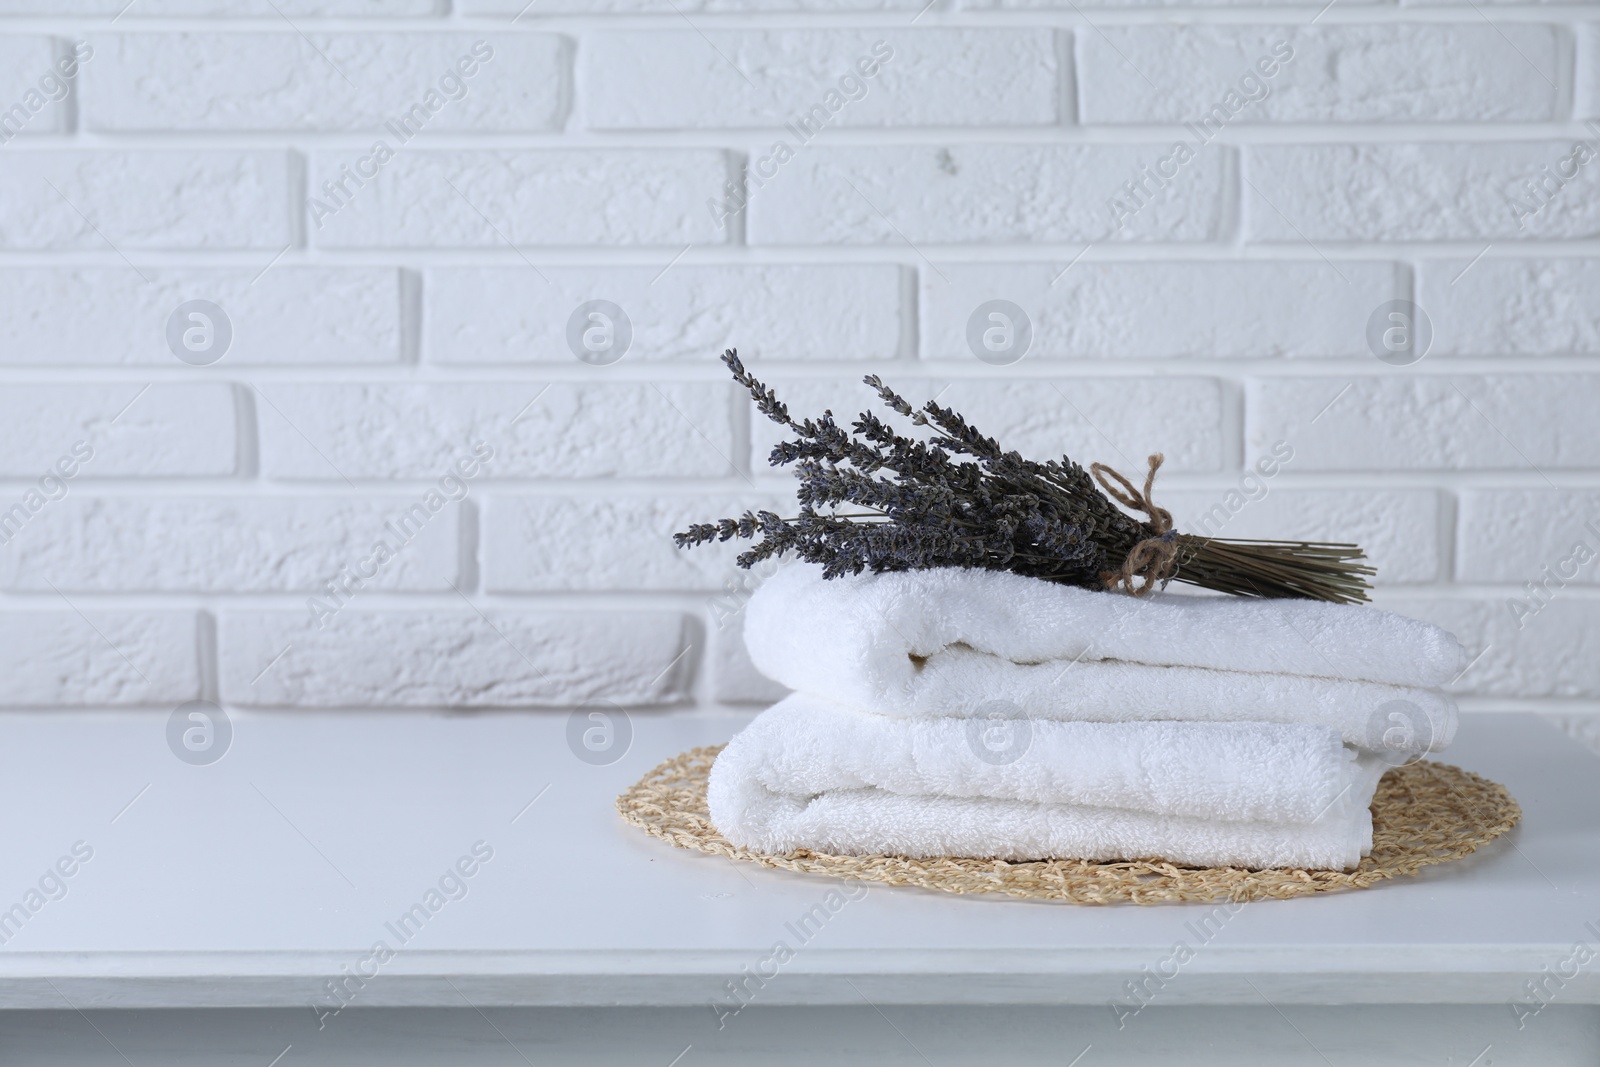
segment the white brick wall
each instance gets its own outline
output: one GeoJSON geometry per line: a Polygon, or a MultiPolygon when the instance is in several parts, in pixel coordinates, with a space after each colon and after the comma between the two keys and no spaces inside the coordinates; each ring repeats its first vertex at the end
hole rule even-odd
{"type": "Polygon", "coordinates": [[[7,651],[8,681],[0,700],[4,707],[31,707],[177,704],[203,696],[197,615],[188,611],[93,611],[81,614],[66,610],[0,612],[0,639],[7,651]]]}
{"type": "Polygon", "coordinates": [[[1570,258],[1511,258],[1481,261],[1469,270],[1470,258],[1426,261],[1417,266],[1417,300],[1435,316],[1435,354],[1487,357],[1511,355],[1575,355],[1600,353],[1600,259],[1574,257],[1570,258]]]}
{"type": "Polygon", "coordinates": [[[542,131],[559,127],[564,116],[566,51],[563,39],[553,35],[520,35],[503,38],[497,48],[472,33],[315,33],[162,33],[94,36],[95,59],[85,66],[82,117],[86,129],[101,131],[347,130],[382,133],[391,120],[415,131],[542,131]]]}
{"type": "Polygon", "coordinates": [[[293,196],[297,161],[291,153],[279,150],[126,150],[118,149],[21,151],[22,146],[11,146],[0,170],[0,250],[115,252],[157,250],[280,249],[290,244],[298,230],[293,196]]]}
{"type": "Polygon", "coordinates": [[[690,671],[682,652],[696,642],[686,617],[668,612],[572,613],[527,610],[484,612],[443,608],[430,611],[348,611],[320,629],[306,612],[236,612],[222,615],[218,633],[222,700],[246,706],[333,707],[569,707],[586,703],[673,704],[683,700],[690,671]],[[449,669],[440,669],[440,650],[449,651],[449,669]]]}
{"type": "Polygon", "coordinates": [[[574,358],[566,336],[568,319],[577,306],[598,296],[626,308],[634,327],[630,361],[706,361],[706,354],[735,346],[755,358],[789,361],[884,359],[899,356],[909,342],[902,332],[902,270],[892,264],[676,266],[664,275],[657,266],[545,266],[536,277],[525,264],[507,267],[439,267],[424,275],[424,345],[429,363],[534,363],[569,366],[574,358]]]}
{"type": "Polygon", "coordinates": [[[398,363],[403,357],[402,272],[391,266],[288,266],[261,273],[258,268],[141,268],[138,273],[123,266],[0,267],[0,364],[49,366],[137,364],[167,369],[174,358],[165,338],[165,323],[178,304],[201,297],[225,307],[235,333],[226,356],[230,364],[296,364],[319,365],[398,363]]]}
{"type": "Polygon", "coordinates": [[[577,246],[600,245],[680,246],[689,243],[722,243],[723,237],[704,203],[721,192],[730,175],[728,154],[707,149],[631,149],[445,150],[395,146],[395,158],[379,167],[373,150],[366,145],[342,151],[322,149],[311,156],[309,186],[316,199],[310,208],[311,245],[333,249],[374,248],[499,248],[523,245],[577,246]],[[328,185],[345,174],[346,167],[358,174],[375,169],[376,177],[359,186],[349,179],[347,198],[330,194],[328,185]]]}
{"type": "Polygon", "coordinates": [[[1247,442],[1258,452],[1282,438],[1296,445],[1296,463],[1320,470],[1517,470],[1538,472],[1541,468],[1591,470],[1600,467],[1600,434],[1590,415],[1600,403],[1600,375],[1499,374],[1473,376],[1353,376],[1346,378],[1253,379],[1247,386],[1247,442]]]}
{"type": "Polygon", "coordinates": [[[1059,45],[1048,30],[982,30],[898,29],[892,32],[865,29],[848,31],[712,31],[702,36],[694,30],[601,32],[593,36],[585,73],[590,123],[598,129],[767,128],[825,118],[827,126],[1050,126],[1061,120],[1059,45]],[[849,101],[834,109],[826,99],[830,91],[849,101]],[[759,82],[745,71],[761,74],[759,82]]]}
{"type": "Polygon", "coordinates": [[[1199,242],[1224,238],[1231,205],[1232,149],[1213,147],[1199,153],[1177,180],[1119,231],[1105,204],[1122,183],[1138,179],[1142,167],[1157,166],[1171,154],[1169,145],[1160,143],[1091,145],[898,143],[891,147],[809,147],[750,196],[748,230],[752,245],[1011,245],[1116,240],[1199,242]]]}
{"type": "Polygon", "coordinates": [[[0,626],[13,706],[171,706],[199,696],[243,708],[752,704],[776,694],[743,655],[739,611],[761,578],[731,567],[736,545],[679,554],[668,537],[685,522],[785,502],[792,482],[765,466],[775,435],[726,381],[715,355],[736,345],[799,412],[855,413],[872,400],[859,376],[879,372],[910,398],[938,396],[1017,449],[1137,469],[1150,450],[1169,456],[1158,492],[1186,525],[1222,535],[1358,539],[1372,553],[1383,603],[1452,625],[1482,657],[1456,685],[1471,707],[1600,714],[1600,158],[1600,24],[1585,5],[1525,2],[1160,0],[693,0],[454,0],[0,0],[0,626]],[[969,319],[990,299],[1022,308],[1032,343],[1018,363],[981,363],[967,343],[969,319]],[[1388,302],[1414,300],[1426,311],[1432,344],[1420,362],[1391,366],[1372,351],[1388,302]],[[222,308],[226,350],[174,355],[191,300],[222,308]],[[592,300],[617,305],[626,351],[574,354],[592,300]],[[1246,473],[1281,441],[1294,453],[1272,480],[1246,473]]]}
{"type": "Polygon", "coordinates": [[[18,384],[9,386],[0,398],[0,475],[21,478],[35,477],[53,469],[56,462],[79,446],[77,478],[102,478],[176,476],[230,476],[238,472],[235,390],[225,383],[148,384],[110,383],[63,385],[18,384]]]}
{"type": "MultiPolygon", "coordinates": [[[[1575,169],[1575,176],[1544,209],[1518,215],[1509,196],[1521,183],[1562,166],[1572,153],[1572,139],[1495,143],[1313,144],[1259,146],[1245,152],[1247,238],[1261,242],[1504,241],[1600,237],[1600,167],[1595,160],[1575,169]]],[[[1588,135],[1600,144],[1600,134],[1588,135]]]]}
{"type": "Polygon", "coordinates": [[[1004,298],[1023,308],[1031,321],[1033,342],[1028,358],[1071,360],[1141,357],[1172,358],[1362,357],[1369,354],[1364,337],[1365,321],[1376,305],[1408,295],[1405,271],[1392,262],[1341,262],[1337,272],[1323,262],[1211,262],[1189,259],[1164,262],[1078,263],[1065,273],[1055,264],[945,264],[923,275],[921,297],[923,352],[928,359],[971,359],[965,330],[971,309],[988,300],[1004,298]],[[1308,305],[1302,294],[1316,291],[1321,298],[1308,305]]]}
{"type": "Polygon", "coordinates": [[[266,402],[260,411],[261,469],[269,479],[433,479],[449,474],[455,462],[481,441],[495,453],[484,463],[485,477],[566,479],[596,477],[676,478],[727,474],[732,453],[733,388],[720,383],[522,382],[463,384],[274,384],[256,391],[266,402]]]}
{"type": "Polygon", "coordinates": [[[1199,120],[1231,90],[1252,101],[1236,115],[1240,123],[1465,122],[1532,122],[1559,118],[1564,99],[1553,77],[1560,68],[1567,35],[1559,28],[1538,23],[1495,27],[1478,20],[1464,24],[1269,26],[1110,27],[1105,32],[1079,35],[1084,89],[1080,97],[1084,122],[1125,124],[1180,123],[1199,120]],[[1506,62],[1513,47],[1527,62],[1506,62]]]}
{"type": "Polygon", "coordinates": [[[0,100],[4,101],[0,115],[0,136],[6,139],[27,134],[63,132],[68,126],[70,111],[65,84],[55,67],[56,53],[53,41],[47,36],[18,34],[0,39],[0,100]]]}
{"type": "MultiPolygon", "coordinates": [[[[46,506],[15,534],[0,565],[0,586],[8,590],[125,593],[185,591],[315,593],[367,556],[373,542],[386,534],[386,523],[401,515],[413,501],[390,496],[347,500],[325,497],[245,497],[87,496],[85,491],[46,506]]],[[[419,531],[370,582],[375,590],[448,591],[460,579],[459,514],[452,507],[419,527],[419,531]]]]}
{"type": "Polygon", "coordinates": [[[619,589],[719,591],[742,576],[732,561],[741,547],[737,542],[697,552],[681,552],[672,544],[671,535],[696,521],[704,521],[709,507],[721,515],[736,515],[748,510],[793,509],[792,496],[749,493],[718,498],[699,492],[670,496],[627,497],[624,501],[604,496],[500,496],[489,504],[483,522],[483,585],[488,591],[509,593],[564,590],[607,591],[619,589]],[[541,552],[528,552],[530,541],[546,546],[541,552]],[[594,537],[595,530],[609,531],[602,537],[594,537]]]}

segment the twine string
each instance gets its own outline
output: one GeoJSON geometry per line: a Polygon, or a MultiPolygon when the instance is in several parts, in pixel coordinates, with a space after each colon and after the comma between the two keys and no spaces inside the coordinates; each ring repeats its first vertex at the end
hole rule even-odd
{"type": "Polygon", "coordinates": [[[1122,588],[1135,597],[1145,596],[1158,584],[1163,586],[1176,575],[1178,568],[1177,534],[1169,511],[1154,504],[1152,497],[1154,479],[1165,458],[1163,453],[1148,456],[1148,470],[1142,492],[1118,471],[1103,463],[1092,463],[1090,470],[1096,481],[1107,494],[1131,511],[1145,513],[1149,519],[1144,524],[1153,534],[1133,545],[1119,570],[1102,572],[1101,578],[1108,589],[1122,588]],[[1135,576],[1143,580],[1142,586],[1134,583],[1135,576]]]}

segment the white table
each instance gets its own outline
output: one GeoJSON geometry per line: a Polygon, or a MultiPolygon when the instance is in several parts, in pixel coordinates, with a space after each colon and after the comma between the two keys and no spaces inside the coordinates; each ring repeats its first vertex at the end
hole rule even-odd
{"type": "Polygon", "coordinates": [[[1600,1063],[1600,958],[1547,981],[1549,1005],[1519,1021],[1510,1004],[1546,966],[1562,972],[1577,943],[1600,948],[1600,761],[1535,718],[1468,716],[1448,759],[1507,784],[1526,810],[1524,827],[1470,859],[1369,891],[1242,906],[1202,941],[1191,928],[1209,906],[1089,908],[877,888],[843,904],[802,944],[788,927],[848,883],[751,867],[668,847],[619,822],[611,800],[652,764],[686,747],[726,739],[743,719],[717,715],[634,715],[631,750],[611,766],[589,766],[568,751],[565,715],[236,714],[230,751],[211,766],[184,764],[168,748],[164,714],[7,714],[0,754],[0,910],[11,906],[81,840],[94,854],[62,880],[67,892],[0,932],[0,1064],[255,1064],[349,1064],[672,1064],[832,1060],[879,1064],[990,1063],[998,1057],[1085,1067],[1182,1055],[1185,1064],[1600,1063]],[[391,924],[480,840],[494,852],[402,945],[391,924]],[[796,952],[736,1015],[725,985],[768,957],[780,938],[796,952]],[[1167,960],[1179,939],[1197,950],[1134,1014],[1124,984],[1167,960]],[[351,969],[374,973],[336,1016],[324,984],[351,969]],[[385,962],[370,953],[379,937],[398,950],[385,962]]]}

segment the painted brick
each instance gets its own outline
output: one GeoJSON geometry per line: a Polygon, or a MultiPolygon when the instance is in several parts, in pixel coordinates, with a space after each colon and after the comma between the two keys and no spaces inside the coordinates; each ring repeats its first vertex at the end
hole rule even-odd
{"type": "Polygon", "coordinates": [[[1592,562],[1600,552],[1600,491],[1574,489],[1469,489],[1461,492],[1456,580],[1475,583],[1504,582],[1522,586],[1529,581],[1554,591],[1571,582],[1593,584],[1600,581],[1600,569],[1592,562]]]}
{"type": "Polygon", "coordinates": [[[224,476],[236,473],[238,463],[236,403],[233,387],[225,384],[142,384],[126,383],[52,385],[10,384],[0,391],[0,476],[33,478],[74,469],[73,479],[152,476],[224,476]]]}
{"type": "Polygon", "coordinates": [[[734,556],[751,545],[747,540],[678,549],[671,536],[690,525],[763,509],[793,514],[793,494],[765,496],[748,491],[734,496],[619,497],[615,496],[497,496],[488,501],[482,522],[485,548],[483,583],[487,592],[637,589],[664,590],[724,590],[727,585],[737,589],[747,573],[734,566],[734,556]]]}
{"type": "MultiPolygon", "coordinates": [[[[1492,6],[1510,5],[1558,4],[1562,0],[1487,0],[1492,6]]],[[[1397,0],[1403,6],[1433,6],[1452,2],[1452,0],[1397,0]]]]}
{"type": "Polygon", "coordinates": [[[290,212],[293,166],[290,154],[280,151],[187,149],[183,150],[10,152],[0,159],[0,248],[123,252],[130,250],[255,248],[279,251],[291,243],[296,231],[290,212]]]}
{"type": "Polygon", "coordinates": [[[1426,261],[1418,266],[1416,303],[1429,315],[1433,330],[1432,356],[1579,355],[1600,354],[1600,258],[1482,259],[1475,264],[1465,258],[1426,261]]]}
{"type": "MultiPolygon", "coordinates": [[[[1161,450],[1166,455],[1165,471],[1217,471],[1223,466],[1222,405],[1220,386],[1214,379],[1173,377],[1029,379],[914,379],[890,372],[885,382],[916,406],[931,397],[961,412],[982,432],[1027,456],[1039,459],[1066,454],[1083,464],[1101,460],[1131,475],[1145,469],[1145,456],[1161,450]]],[[[814,416],[829,408],[842,422],[867,409],[886,415],[877,396],[854,379],[808,380],[769,380],[795,418],[814,416]]],[[[752,413],[752,469],[765,473],[771,447],[784,436],[780,427],[752,413]]]]}
{"type": "Polygon", "coordinates": [[[1021,30],[868,28],[859,30],[653,30],[600,32],[587,39],[587,124],[606,129],[788,127],[779,138],[791,150],[801,150],[820,129],[868,126],[1024,126],[1060,122],[1058,81],[1071,74],[1060,69],[1056,39],[1049,30],[1021,30]]]}
{"type": "MultiPolygon", "coordinates": [[[[1600,136],[1600,84],[1591,74],[1587,77],[1579,77],[1576,84],[1574,116],[1585,120],[1585,138],[1593,145],[1600,136]]],[[[1600,46],[1600,22],[1592,22],[1579,29],[1578,66],[1592,72],[1595,60],[1596,48],[1600,46]]],[[[1501,0],[1501,2],[1556,2],[1556,0],[1501,0]]]]}
{"type": "Polygon", "coordinates": [[[1556,27],[1531,24],[1492,25],[1480,21],[1460,24],[1399,24],[1241,27],[1236,25],[1106,27],[1080,36],[1080,109],[1085,123],[1195,123],[1209,128],[1208,138],[1229,125],[1268,122],[1496,122],[1557,120],[1564,100],[1557,86],[1565,37],[1556,27]]]}
{"type": "Polygon", "coordinates": [[[394,363],[402,358],[401,274],[396,268],[276,266],[262,274],[259,270],[142,268],[144,278],[125,267],[0,268],[0,365],[137,365],[181,366],[165,338],[167,322],[182,302],[205,298],[223,309],[232,327],[232,340],[220,366],[247,364],[301,364],[328,365],[394,363]]]}
{"type": "Polygon", "coordinates": [[[1283,242],[1590,238],[1600,234],[1600,165],[1579,166],[1573,178],[1547,196],[1531,193],[1532,183],[1561,167],[1574,151],[1571,140],[1460,144],[1422,143],[1255,146],[1246,151],[1245,219],[1248,239],[1283,242]]]}
{"type": "MultiPolygon", "coordinates": [[[[848,12],[853,13],[883,11],[919,12],[928,0],[676,0],[678,11],[686,13],[719,14],[809,12],[848,12]]],[[[653,0],[541,0],[539,11],[544,14],[659,14],[660,9],[653,0]]],[[[456,9],[471,15],[519,15],[526,7],[527,0],[457,0],[456,9]]]]}
{"type": "Polygon", "coordinates": [[[0,641],[6,649],[7,673],[0,699],[5,707],[104,706],[169,706],[202,696],[197,616],[191,612],[88,611],[51,611],[0,613],[0,641]]]}
{"type": "Polygon", "coordinates": [[[87,128],[106,131],[357,130],[380,132],[397,149],[416,132],[551,130],[559,127],[564,116],[566,50],[559,36],[535,34],[415,33],[175,33],[95,35],[96,60],[85,67],[83,120],[87,128]]]}
{"type": "Polygon", "coordinates": [[[249,706],[342,707],[557,707],[597,703],[632,705],[680,703],[685,698],[694,667],[694,633],[685,616],[663,612],[562,612],[449,610],[381,612],[351,610],[340,614],[323,629],[306,613],[234,611],[219,619],[220,692],[224,702],[249,706]]]}
{"type": "MultiPolygon", "coordinates": [[[[62,77],[62,68],[57,66],[58,44],[47,36],[17,35],[0,38],[0,144],[7,143],[15,137],[63,132],[69,128],[71,81],[62,77]]],[[[58,56],[65,59],[71,46],[63,42],[58,56]]]]}
{"type": "Polygon", "coordinates": [[[170,707],[221,688],[245,707],[569,707],[580,702],[768,704],[782,692],[752,669],[740,639],[743,607],[764,576],[730,567],[737,544],[677,552],[669,534],[691,521],[793,500],[793,478],[764,461],[778,435],[711,361],[727,346],[756,361],[798,415],[880,409],[858,376],[876,369],[915,401],[935,395],[1025,454],[1106,461],[1134,475],[1152,449],[1171,456],[1161,484],[1181,529],[1359,541],[1379,565],[1379,597],[1455,627],[1485,655],[1456,688],[1498,708],[1559,699],[1563,715],[1600,709],[1598,557],[1559,577],[1580,542],[1600,550],[1600,444],[1592,415],[1600,396],[1600,257],[1576,241],[1600,236],[1599,162],[1559,179],[1578,137],[1600,148],[1599,23],[1568,5],[1550,17],[1497,0],[1403,21],[1419,0],[1388,5],[1256,0],[1100,0],[1140,14],[1088,22],[1065,0],[877,0],[679,0],[584,0],[58,0],[0,0],[21,31],[0,36],[0,121],[81,33],[99,44],[64,103],[42,108],[0,155],[0,565],[0,638],[16,659],[7,707],[170,707]],[[360,189],[324,190],[479,36],[497,55],[360,189]],[[1282,34],[1297,53],[1220,135],[1162,180],[1159,164],[1282,34]],[[1431,316],[1433,347],[1412,369],[1368,362],[1366,323],[1386,301],[1412,298],[1431,316]],[[220,303],[234,328],[231,349],[214,367],[182,366],[165,344],[167,318],[190,298],[220,303]],[[1024,306],[1034,342],[1020,365],[978,365],[964,338],[973,311],[991,298],[1024,306]],[[595,298],[623,306],[634,337],[615,368],[577,363],[565,335],[577,306],[595,298]],[[785,129],[881,38],[896,53],[815,139],[785,129]],[[1239,469],[1282,439],[1296,450],[1263,499],[1239,469]],[[463,494],[439,482],[480,440],[497,451],[463,494]],[[771,174],[773,141],[792,136],[796,154],[771,174]],[[226,616],[217,645],[197,597],[226,616]],[[365,583],[379,542],[404,541],[365,583]],[[407,509],[421,533],[393,536],[407,509]],[[66,456],[74,478],[44,478],[66,456]]]}
{"type": "Polygon", "coordinates": [[[390,547],[392,558],[365,583],[372,590],[449,591],[460,570],[459,509],[450,506],[425,520],[411,519],[408,540],[387,527],[423,498],[417,495],[359,499],[270,497],[67,497],[34,514],[0,554],[0,586],[14,591],[113,592],[319,592],[345,568],[373,570],[364,564],[381,538],[390,547]]]}
{"type": "Polygon", "coordinates": [[[794,360],[846,360],[894,357],[900,352],[901,270],[893,265],[804,265],[678,266],[667,269],[648,267],[541,267],[545,284],[526,267],[430,269],[424,278],[424,359],[442,363],[575,363],[566,332],[580,305],[600,298],[621,306],[631,325],[633,340],[624,359],[631,361],[712,360],[726,348],[737,347],[742,358],[794,360]]]}
{"type": "Polygon", "coordinates": [[[463,247],[633,245],[721,244],[728,236],[706,204],[722,197],[731,173],[729,156],[713,149],[621,149],[463,150],[451,151],[403,150],[378,170],[377,177],[359,187],[347,183],[348,195],[331,195],[324,183],[340,177],[342,167],[365,167],[366,153],[323,151],[313,153],[307,228],[313,244],[331,247],[463,247]]]}
{"type": "Polygon", "coordinates": [[[753,704],[770,705],[785,696],[790,691],[760,674],[751,661],[742,636],[743,625],[742,617],[731,620],[725,627],[713,631],[710,659],[713,676],[713,696],[717,701],[733,704],[753,704]]]}
{"type": "Polygon", "coordinates": [[[258,390],[262,472],[266,477],[291,479],[440,478],[481,441],[495,451],[482,476],[491,478],[672,477],[717,476],[731,473],[733,441],[731,387],[722,384],[521,382],[502,384],[359,385],[355,384],[274,384],[258,390]]]}
{"type": "MultiPolygon", "coordinates": [[[[1097,0],[1096,7],[1116,8],[1121,7],[1182,9],[1195,8],[1233,8],[1251,6],[1307,6],[1318,9],[1328,0],[1289,0],[1281,4],[1276,0],[1097,0]]],[[[963,10],[1050,10],[1073,11],[1075,0],[962,0],[963,10]]],[[[1353,6],[1388,2],[1385,0],[1342,0],[1341,5],[1347,3],[1353,6]]]]}
{"type": "Polygon", "coordinates": [[[1315,470],[1520,470],[1534,476],[1534,468],[1592,468],[1600,465],[1600,436],[1594,432],[1592,413],[1600,403],[1600,377],[1581,375],[1491,375],[1451,378],[1400,373],[1382,377],[1296,378],[1254,380],[1247,384],[1246,448],[1255,454],[1277,439],[1289,440],[1296,448],[1296,465],[1315,470]]]}
{"type": "Polygon", "coordinates": [[[1456,634],[1476,659],[1456,683],[1446,688],[1459,694],[1524,698],[1539,697],[1600,698],[1600,600],[1556,599],[1530,617],[1522,618],[1509,607],[1510,596],[1504,600],[1472,599],[1380,599],[1378,606],[1443,626],[1456,634]]]}
{"type": "MultiPolygon", "coordinates": [[[[1173,490],[1163,493],[1160,504],[1173,512],[1176,526],[1181,531],[1228,538],[1353,542],[1362,546],[1377,572],[1374,581],[1383,584],[1434,582],[1440,578],[1440,519],[1438,494],[1427,490],[1285,489],[1253,472],[1225,490],[1173,490]]],[[[1280,472],[1293,472],[1297,464],[1292,458],[1280,467],[1280,472]]]]}
{"type": "Polygon", "coordinates": [[[0,0],[0,14],[53,16],[76,15],[137,18],[191,16],[280,19],[286,17],[386,18],[442,14],[442,0],[142,0],[132,5],[126,0],[0,0]]]}
{"type": "Polygon", "coordinates": [[[1317,357],[1366,355],[1365,324],[1374,307],[1406,294],[1400,270],[1389,263],[1257,262],[1178,262],[1080,262],[1073,264],[944,264],[921,273],[921,340],[925,358],[973,359],[967,336],[968,322],[982,303],[1000,298],[1015,303],[1027,313],[1033,334],[1028,359],[1317,357]]]}
{"type": "Polygon", "coordinates": [[[1157,167],[1172,153],[1169,145],[1037,145],[971,144],[942,146],[817,147],[798,154],[769,185],[753,187],[749,195],[747,228],[751,244],[1036,243],[1119,240],[1206,241],[1223,237],[1229,225],[1226,193],[1233,160],[1230,149],[1213,145],[1176,170],[1176,176],[1129,217],[1111,202],[1126,195],[1122,185],[1141,180],[1142,168],[1157,167]]]}

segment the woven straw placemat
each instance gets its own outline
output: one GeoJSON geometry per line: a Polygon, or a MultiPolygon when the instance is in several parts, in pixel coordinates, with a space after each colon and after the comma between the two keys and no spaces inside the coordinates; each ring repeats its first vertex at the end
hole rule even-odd
{"type": "Polygon", "coordinates": [[[1389,770],[1382,779],[1373,802],[1374,848],[1353,871],[1184,867],[1160,861],[1098,863],[1078,860],[1017,862],[945,857],[917,859],[883,855],[841,856],[805,850],[776,856],[733,847],[710,824],[706,802],[706,778],[721,745],[693,749],[661,763],[616,799],[623,820],[674,845],[776,868],[967,894],[984,893],[1085,904],[1250,901],[1369,887],[1384,879],[1413,874],[1423,867],[1459,859],[1513,828],[1522,816],[1520,807],[1501,785],[1450,765],[1422,761],[1389,770]]]}

